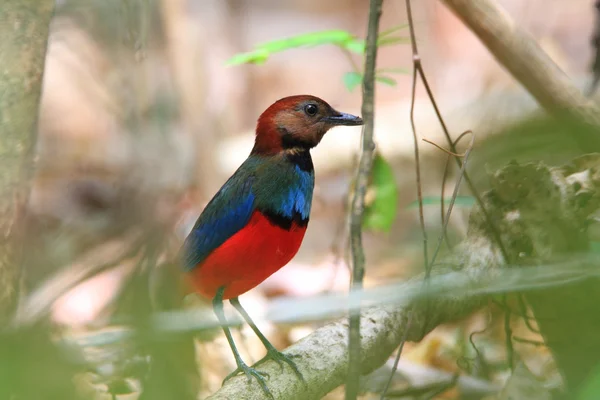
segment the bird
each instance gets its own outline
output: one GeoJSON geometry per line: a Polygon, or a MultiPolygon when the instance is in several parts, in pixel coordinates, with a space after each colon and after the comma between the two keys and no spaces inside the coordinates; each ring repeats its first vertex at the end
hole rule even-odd
{"type": "Polygon", "coordinates": [[[296,254],[303,240],[309,221],[315,177],[310,150],[317,146],[328,130],[334,127],[362,125],[361,117],[337,111],[325,101],[312,95],[294,95],[277,100],[259,116],[256,126],[254,145],[248,157],[224,184],[202,211],[183,244],[181,251],[181,264],[194,290],[204,297],[212,300],[213,310],[217,317],[235,358],[237,369],[224,379],[223,384],[232,377],[244,373],[250,383],[253,376],[268,396],[273,397],[265,382],[267,374],[247,365],[242,359],[229,330],[223,308],[224,300],[228,301],[239,312],[266,348],[267,355],[253,366],[257,367],[267,360],[275,360],[283,369],[283,363],[288,364],[299,378],[303,378],[294,361],[276,349],[257,327],[239,301],[239,296],[255,287],[288,263],[296,254]]]}

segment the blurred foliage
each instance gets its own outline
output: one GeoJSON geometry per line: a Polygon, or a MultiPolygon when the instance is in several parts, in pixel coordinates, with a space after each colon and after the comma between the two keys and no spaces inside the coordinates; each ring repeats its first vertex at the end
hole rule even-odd
{"type": "MultiPolygon", "coordinates": [[[[482,139],[478,139],[468,162],[467,170],[476,187],[481,191],[486,190],[489,185],[489,175],[504,166],[513,161],[520,163],[542,161],[548,165],[561,165],[576,157],[581,155],[600,151],[600,137],[597,132],[591,131],[573,122],[538,113],[511,124],[500,123],[498,127],[493,123],[488,124],[484,127],[487,134],[482,139]]],[[[503,110],[500,106],[495,112],[501,114],[503,110]]]]}
{"type": "Polygon", "coordinates": [[[398,194],[398,188],[392,166],[382,157],[380,153],[376,153],[371,174],[371,181],[368,190],[373,193],[373,199],[366,205],[363,219],[363,227],[368,230],[389,232],[396,217],[397,212],[398,194]]]}
{"type": "Polygon", "coordinates": [[[590,252],[594,254],[600,254],[600,242],[596,241],[591,241],[590,244],[590,252]]]}
{"type": "Polygon", "coordinates": [[[589,377],[579,392],[576,400],[596,400],[600,398],[600,363],[595,370],[590,373],[589,377]]]}
{"type": "Polygon", "coordinates": [[[107,305],[102,314],[109,320],[103,320],[102,315],[95,324],[97,329],[88,326],[82,341],[77,333],[45,321],[48,315],[42,315],[35,323],[4,330],[0,335],[0,399],[116,399],[119,395],[139,394],[138,400],[154,400],[172,398],[193,400],[199,392],[199,377],[195,354],[196,329],[186,329],[175,331],[166,331],[151,318],[158,311],[180,308],[182,297],[175,282],[180,275],[173,276],[174,268],[170,265],[157,265],[157,256],[162,249],[156,241],[167,242],[163,235],[148,236],[135,270],[124,281],[115,298],[107,305]],[[163,281],[169,282],[170,286],[166,288],[163,281]],[[161,280],[157,287],[155,279],[161,280]]]}
{"type": "MultiPolygon", "coordinates": [[[[363,73],[352,59],[351,53],[364,55],[365,49],[365,41],[344,30],[328,30],[309,33],[271,41],[257,45],[256,49],[249,52],[236,54],[227,61],[227,65],[254,64],[264,64],[270,56],[276,53],[297,48],[307,48],[325,45],[334,45],[341,49],[349,59],[354,70],[343,75],[343,83],[350,92],[362,83],[363,73]]],[[[404,23],[379,33],[378,46],[386,46],[409,43],[410,37],[395,35],[399,31],[408,27],[404,23]]],[[[388,74],[407,73],[403,68],[388,68],[376,70],[376,81],[389,86],[395,86],[397,82],[388,74]]]]}
{"type": "Polygon", "coordinates": [[[0,335],[0,393],[0,399],[76,399],[80,398],[71,382],[76,372],[81,371],[83,365],[81,356],[72,348],[62,348],[51,340],[52,329],[49,325],[41,323],[19,329],[3,331],[0,335]]]}

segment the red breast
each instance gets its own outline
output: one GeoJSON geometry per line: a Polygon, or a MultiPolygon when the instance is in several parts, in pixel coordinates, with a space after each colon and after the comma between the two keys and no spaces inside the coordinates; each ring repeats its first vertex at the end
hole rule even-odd
{"type": "Polygon", "coordinates": [[[289,230],[284,229],[273,224],[263,215],[259,211],[255,211],[248,224],[211,253],[205,260],[190,272],[192,281],[198,292],[207,298],[213,298],[220,287],[226,286],[224,299],[234,298],[246,292],[259,284],[290,261],[298,251],[306,230],[306,226],[298,226],[295,222],[289,230]]]}

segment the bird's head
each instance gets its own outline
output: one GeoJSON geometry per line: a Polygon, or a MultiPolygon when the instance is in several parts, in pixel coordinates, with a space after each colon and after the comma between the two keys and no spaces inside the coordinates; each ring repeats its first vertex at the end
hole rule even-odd
{"type": "Polygon", "coordinates": [[[318,97],[307,95],[298,95],[284,98],[277,101],[264,111],[259,118],[257,123],[255,144],[252,153],[265,155],[274,154],[287,150],[302,149],[309,149],[315,147],[321,140],[326,132],[333,127],[341,125],[353,126],[362,125],[363,121],[360,117],[340,112],[334,109],[326,102],[318,97]]]}

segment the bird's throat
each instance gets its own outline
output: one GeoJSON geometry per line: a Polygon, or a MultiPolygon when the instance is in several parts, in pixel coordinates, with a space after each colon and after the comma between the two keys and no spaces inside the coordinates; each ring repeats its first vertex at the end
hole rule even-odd
{"type": "Polygon", "coordinates": [[[306,148],[295,147],[283,151],[285,158],[286,156],[287,161],[297,166],[303,171],[308,172],[313,172],[314,168],[310,152],[310,150],[306,148]]]}

